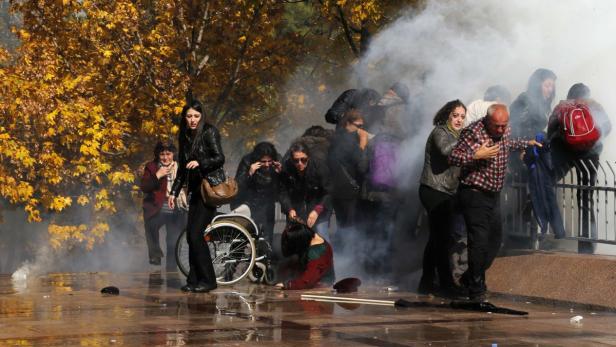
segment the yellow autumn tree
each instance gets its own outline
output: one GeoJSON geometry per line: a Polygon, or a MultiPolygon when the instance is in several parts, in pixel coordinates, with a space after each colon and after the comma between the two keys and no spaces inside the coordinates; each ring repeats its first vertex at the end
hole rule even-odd
{"type": "Polygon", "coordinates": [[[289,95],[295,103],[306,90],[285,91],[285,84],[290,75],[311,70],[315,85],[323,85],[339,74],[339,65],[347,65],[356,56],[366,27],[381,25],[390,2],[369,1],[189,0],[115,0],[10,0],[11,13],[18,23],[14,29],[15,41],[0,48],[0,196],[11,205],[24,207],[29,221],[49,220],[52,245],[59,246],[68,241],[84,242],[89,248],[109,230],[107,219],[115,213],[139,213],[135,200],[138,167],[151,157],[154,143],[161,138],[176,138],[178,114],[187,97],[196,97],[205,102],[208,111],[206,117],[221,129],[226,149],[244,148],[258,139],[273,136],[279,122],[292,118],[288,115],[289,95]],[[341,40],[351,47],[352,56],[339,48],[341,40]]]}
{"type": "Polygon", "coordinates": [[[22,22],[15,31],[20,43],[12,57],[4,49],[1,53],[0,138],[0,195],[13,205],[23,205],[30,222],[48,218],[52,221],[49,231],[55,246],[69,239],[87,242],[90,246],[107,231],[106,217],[130,206],[131,191],[135,191],[135,169],[149,157],[155,140],[176,135],[177,127],[174,123],[188,93],[205,100],[211,111],[207,116],[227,133],[228,125],[245,116],[247,111],[270,103],[270,86],[281,80],[293,63],[293,55],[302,46],[293,33],[281,34],[278,29],[283,8],[277,1],[73,1],[11,1],[12,11],[22,22]]]}

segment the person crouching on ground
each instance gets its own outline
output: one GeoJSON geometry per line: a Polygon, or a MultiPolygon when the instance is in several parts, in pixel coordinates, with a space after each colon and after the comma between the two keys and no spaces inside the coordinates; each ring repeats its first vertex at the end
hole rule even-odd
{"type": "Polygon", "coordinates": [[[300,222],[290,222],[287,228],[283,233],[281,239],[281,246],[284,257],[298,256],[298,264],[296,264],[300,274],[295,278],[285,282],[276,284],[276,288],[288,290],[297,290],[331,286],[335,280],[333,257],[333,252],[330,244],[319,235],[306,225],[300,222]]]}
{"type": "Polygon", "coordinates": [[[281,181],[280,192],[280,202],[282,210],[287,216],[287,221],[293,221],[299,219],[306,222],[307,226],[316,230],[324,239],[329,240],[328,230],[332,207],[330,193],[331,188],[329,174],[326,164],[312,157],[308,147],[302,142],[298,142],[291,145],[289,158],[283,165],[283,170],[280,177],[281,181]]]}

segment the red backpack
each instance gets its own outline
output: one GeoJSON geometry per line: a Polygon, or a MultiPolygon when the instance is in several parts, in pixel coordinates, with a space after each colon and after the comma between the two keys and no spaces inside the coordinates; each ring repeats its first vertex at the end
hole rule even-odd
{"type": "Polygon", "coordinates": [[[600,138],[600,131],[596,126],[587,104],[577,100],[573,101],[561,102],[558,106],[558,117],[564,137],[565,141],[572,150],[577,151],[586,151],[591,149],[600,138]]]}

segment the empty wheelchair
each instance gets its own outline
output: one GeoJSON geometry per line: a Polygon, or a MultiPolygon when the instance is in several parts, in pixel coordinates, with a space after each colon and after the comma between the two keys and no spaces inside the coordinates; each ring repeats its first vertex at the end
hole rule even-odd
{"type": "MultiPolygon", "coordinates": [[[[228,285],[233,284],[247,277],[254,283],[275,284],[274,272],[270,265],[272,251],[271,246],[260,234],[258,227],[251,218],[237,213],[229,213],[215,216],[204,232],[204,237],[208,244],[218,285],[228,285]]],[[[186,229],[180,235],[176,244],[176,257],[178,268],[187,277],[190,270],[186,229]]]]}

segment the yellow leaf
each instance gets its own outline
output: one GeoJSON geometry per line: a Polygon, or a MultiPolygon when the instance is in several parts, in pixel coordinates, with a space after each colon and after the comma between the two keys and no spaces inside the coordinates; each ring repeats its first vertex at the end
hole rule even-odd
{"type": "Polygon", "coordinates": [[[82,206],[84,206],[89,203],[89,199],[88,197],[84,195],[80,195],[77,200],[77,203],[82,206]]]}

